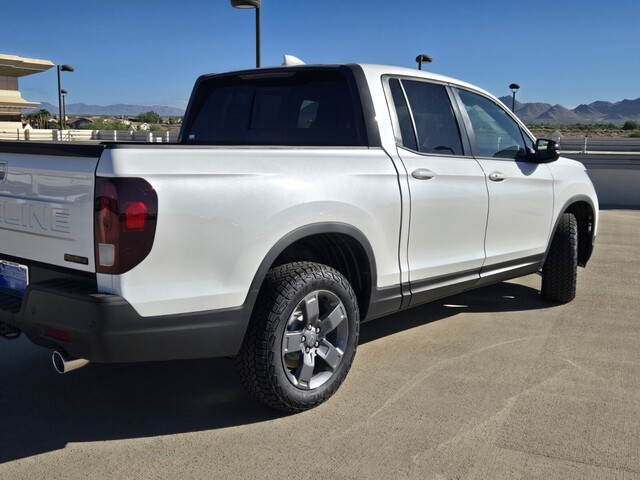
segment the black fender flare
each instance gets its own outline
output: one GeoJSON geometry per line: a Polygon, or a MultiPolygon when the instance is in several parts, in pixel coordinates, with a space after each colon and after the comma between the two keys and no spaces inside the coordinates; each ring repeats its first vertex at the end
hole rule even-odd
{"type": "MultiPolygon", "coordinates": [[[[551,245],[553,239],[557,230],[562,214],[566,212],[570,206],[576,203],[581,202],[587,203],[589,205],[595,217],[596,209],[593,200],[587,195],[580,194],[571,197],[565,202],[559,211],[560,213],[554,221],[554,223],[546,250],[539,268],[542,268],[548,255],[551,245]]],[[[580,262],[580,266],[584,267],[591,256],[593,249],[594,236],[592,234],[591,241],[584,247],[586,248],[584,261],[580,262]]]]}
{"type": "Polygon", "coordinates": [[[279,239],[266,255],[260,264],[251,283],[250,288],[242,308],[247,312],[247,319],[249,318],[254,307],[259,292],[268,271],[275,261],[285,250],[296,242],[304,238],[316,235],[336,233],[352,237],[356,241],[362,246],[368,260],[371,283],[371,295],[370,304],[373,302],[377,283],[377,272],[375,256],[373,250],[369,241],[362,231],[351,225],[339,222],[323,222],[306,225],[297,228],[279,239]]]}

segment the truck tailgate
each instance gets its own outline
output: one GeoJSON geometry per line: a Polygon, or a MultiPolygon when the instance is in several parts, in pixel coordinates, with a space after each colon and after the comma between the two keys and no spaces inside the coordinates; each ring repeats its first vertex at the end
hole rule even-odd
{"type": "Polygon", "coordinates": [[[22,142],[0,142],[0,260],[10,257],[44,263],[89,272],[95,272],[93,232],[95,172],[98,160],[104,147],[100,145],[41,144],[22,142]]]}

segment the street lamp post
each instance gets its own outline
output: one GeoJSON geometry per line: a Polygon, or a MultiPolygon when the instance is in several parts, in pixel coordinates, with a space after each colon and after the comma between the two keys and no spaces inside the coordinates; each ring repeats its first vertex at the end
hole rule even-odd
{"type": "Polygon", "coordinates": [[[422,70],[422,67],[423,63],[431,63],[433,60],[431,56],[426,54],[419,54],[416,58],[416,62],[418,63],[419,69],[420,70],[422,70]]]}
{"type": "Polygon", "coordinates": [[[230,0],[232,7],[242,9],[256,9],[256,68],[260,68],[261,64],[261,5],[261,0],[230,0]]]}
{"type": "Polygon", "coordinates": [[[512,92],[512,112],[515,113],[515,100],[516,92],[520,89],[520,85],[516,83],[511,83],[513,84],[508,85],[512,92]]]}
{"type": "Polygon", "coordinates": [[[62,96],[62,111],[61,124],[63,131],[66,127],[66,96],[68,92],[66,89],[60,89],[60,92],[62,96]]]}
{"type": "Polygon", "coordinates": [[[75,69],[71,65],[66,64],[62,65],[57,65],[57,73],[58,89],[59,111],[59,127],[61,131],[63,128],[63,104],[61,83],[61,79],[60,72],[63,71],[73,72],[75,69]]]}

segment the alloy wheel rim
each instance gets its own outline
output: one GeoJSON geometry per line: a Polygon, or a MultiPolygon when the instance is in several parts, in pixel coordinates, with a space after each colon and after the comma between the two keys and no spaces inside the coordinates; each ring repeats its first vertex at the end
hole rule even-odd
{"type": "Polygon", "coordinates": [[[310,293],[303,298],[294,309],[288,320],[282,340],[282,364],[288,380],[296,387],[303,390],[313,390],[323,385],[333,377],[342,362],[349,334],[347,313],[343,303],[334,293],[324,290],[319,290],[310,293]]]}

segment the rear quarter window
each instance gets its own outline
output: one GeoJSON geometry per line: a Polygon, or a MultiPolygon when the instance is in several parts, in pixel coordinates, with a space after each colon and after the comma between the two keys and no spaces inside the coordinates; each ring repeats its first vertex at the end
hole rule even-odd
{"type": "Polygon", "coordinates": [[[277,74],[238,75],[215,77],[206,80],[200,85],[192,122],[183,138],[184,143],[226,145],[365,146],[362,109],[345,74],[339,70],[323,71],[311,71],[282,72],[277,74]]]}

